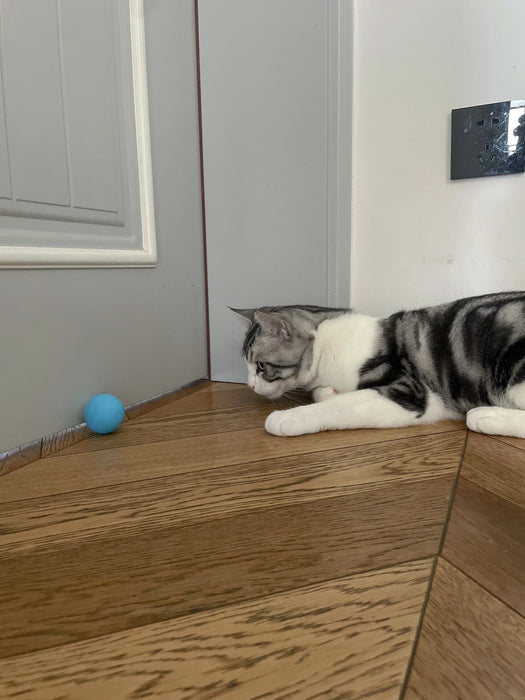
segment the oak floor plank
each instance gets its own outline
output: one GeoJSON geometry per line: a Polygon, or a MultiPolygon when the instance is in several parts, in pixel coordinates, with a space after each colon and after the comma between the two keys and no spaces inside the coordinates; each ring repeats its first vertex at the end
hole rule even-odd
{"type": "Polygon", "coordinates": [[[67,542],[104,536],[108,531],[114,536],[149,529],[159,529],[231,515],[240,511],[272,507],[352,494],[366,493],[390,483],[413,482],[440,476],[452,476],[457,472],[464,437],[462,433],[456,432],[371,445],[289,457],[155,479],[151,479],[4,504],[0,516],[0,554],[9,556],[31,549],[55,546],[67,542]]]}
{"type": "MultiPolygon", "coordinates": [[[[234,431],[251,428],[262,428],[268,414],[273,410],[282,409],[310,402],[296,393],[293,398],[285,397],[273,402],[264,399],[245,388],[239,388],[239,385],[228,385],[224,392],[235,391],[235,395],[242,397],[242,401],[236,400],[233,406],[224,406],[207,410],[189,410],[186,401],[176,405],[169,403],[156,410],[148,411],[136,419],[131,424],[125,423],[114,433],[107,435],[93,435],[90,440],[84,441],[62,451],[61,456],[111,448],[116,446],[120,447],[216,433],[234,431]]],[[[216,400],[217,393],[212,385],[203,389],[198,389],[201,403],[216,400]]],[[[458,428],[460,424],[456,424],[448,427],[458,428]]],[[[232,394],[226,394],[227,398],[231,398],[232,394]]],[[[195,404],[196,398],[190,400],[195,404]]],[[[179,401],[186,398],[180,396],[179,401]]]]}
{"type": "Polygon", "coordinates": [[[244,386],[244,382],[231,382],[215,381],[210,384],[210,391],[214,392],[228,390],[233,390],[237,389],[242,386],[244,386]]]}
{"type": "Polygon", "coordinates": [[[116,447],[72,455],[62,453],[28,466],[23,472],[15,472],[3,478],[0,494],[0,502],[122,483],[244,463],[254,459],[261,460],[319,451],[353,445],[355,438],[352,432],[303,436],[291,440],[275,438],[258,428],[200,436],[198,440],[192,437],[126,447],[116,447]]]}
{"type": "Polygon", "coordinates": [[[523,451],[525,450],[525,438],[519,438],[503,436],[494,436],[494,440],[495,439],[510,446],[514,447],[523,451]]]}
{"type": "Polygon", "coordinates": [[[100,537],[10,557],[2,555],[0,571],[0,618],[5,629],[0,644],[0,655],[7,656],[117,631],[322,581],[436,555],[454,476],[450,475],[416,482],[386,484],[368,492],[239,513],[233,516],[141,533],[133,530],[126,536],[100,537]]]}
{"type": "Polygon", "coordinates": [[[159,418],[186,413],[194,413],[211,412],[231,408],[239,408],[251,406],[265,406],[271,411],[273,406],[270,401],[241,385],[225,390],[218,390],[213,386],[202,389],[177,401],[158,408],[136,419],[138,421],[154,416],[159,418]]]}
{"type": "Polygon", "coordinates": [[[440,558],[433,583],[404,700],[522,700],[525,696],[525,620],[449,563],[440,558]]]}
{"type": "MultiPolygon", "coordinates": [[[[154,411],[149,412],[140,418],[125,423],[115,433],[107,435],[97,435],[69,447],[61,451],[60,457],[69,455],[151,443],[251,429],[263,430],[266,417],[274,409],[286,408],[289,404],[285,402],[270,404],[267,401],[264,405],[222,408],[218,410],[197,412],[198,411],[171,413],[160,416],[154,411]]],[[[355,430],[353,445],[363,442],[372,443],[405,437],[412,435],[433,434],[464,429],[464,423],[457,421],[446,421],[435,424],[383,430],[355,430]]],[[[246,389],[242,389],[242,395],[246,394],[246,389]]]]}
{"type": "Polygon", "coordinates": [[[459,481],[449,522],[442,554],[446,559],[517,611],[525,616],[525,509],[488,491],[461,477],[459,481]]]}
{"type": "Polygon", "coordinates": [[[2,698],[30,698],[38,700],[110,698],[114,700],[137,698],[171,698],[179,700],[198,698],[227,697],[234,700],[262,697],[275,698],[375,698],[379,700],[397,699],[413,641],[430,570],[430,562],[426,560],[309,587],[218,610],[142,627],[126,632],[0,661],[0,694],[2,698]]]}
{"type": "Polygon", "coordinates": [[[221,411],[173,415],[162,417],[152,417],[150,413],[146,414],[139,420],[130,421],[122,425],[117,432],[102,436],[93,436],[89,439],[71,446],[60,453],[61,457],[89,452],[169,441],[178,439],[232,432],[262,427],[268,412],[267,407],[258,406],[254,407],[250,406],[241,409],[237,408],[223,409],[221,411]]]}
{"type": "MultiPolygon", "coordinates": [[[[463,421],[401,429],[341,431],[286,439],[265,434],[263,421],[270,410],[306,400],[303,394],[273,405],[241,385],[205,383],[126,423],[112,436],[96,436],[2,478],[0,493],[0,658],[0,697],[52,698],[209,697],[223,695],[244,700],[268,692],[270,697],[398,697],[428,581],[431,559],[438,553],[452,489],[467,435],[463,421]]],[[[497,457],[493,482],[505,477],[497,457]]]]}
{"type": "Polygon", "coordinates": [[[465,434],[461,423],[451,421],[433,426],[422,426],[411,429],[336,431],[290,438],[280,438],[268,434],[261,428],[206,435],[196,438],[184,438],[124,447],[116,447],[79,454],[59,454],[39,461],[2,478],[2,487],[0,491],[0,503],[73,491],[126,483],[144,479],[178,475],[189,472],[259,461],[337,449],[344,447],[350,450],[357,446],[386,441],[396,441],[410,436],[439,434],[458,431],[465,434]]]}
{"type": "Polygon", "coordinates": [[[462,476],[493,493],[520,506],[525,508],[525,456],[522,451],[501,441],[487,436],[469,432],[461,472],[462,476]]]}

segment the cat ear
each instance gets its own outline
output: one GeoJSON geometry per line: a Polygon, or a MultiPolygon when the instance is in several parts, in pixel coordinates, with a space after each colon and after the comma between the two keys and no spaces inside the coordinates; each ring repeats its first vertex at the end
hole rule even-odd
{"type": "Polygon", "coordinates": [[[254,309],[235,309],[231,307],[229,307],[231,311],[232,311],[239,316],[245,320],[247,320],[251,323],[253,322],[254,316],[254,309]]]}
{"type": "Polygon", "coordinates": [[[265,333],[286,339],[291,338],[291,330],[289,324],[281,317],[275,314],[267,313],[259,310],[255,310],[254,315],[254,320],[258,322],[265,333]]]}

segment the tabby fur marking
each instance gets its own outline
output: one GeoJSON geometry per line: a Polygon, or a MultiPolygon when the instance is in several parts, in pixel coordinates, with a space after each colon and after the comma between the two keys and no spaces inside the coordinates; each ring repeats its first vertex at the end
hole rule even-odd
{"type": "Polygon", "coordinates": [[[248,368],[248,384],[256,393],[275,400],[290,390],[305,389],[313,393],[314,403],[273,412],[266,418],[265,429],[274,435],[291,436],[328,430],[356,428],[392,428],[466,417],[468,427],[477,432],[525,438],[525,292],[516,291],[468,298],[437,306],[395,313],[387,318],[373,318],[348,309],[301,306],[262,307],[257,309],[232,309],[250,323],[241,349],[248,368]]]}

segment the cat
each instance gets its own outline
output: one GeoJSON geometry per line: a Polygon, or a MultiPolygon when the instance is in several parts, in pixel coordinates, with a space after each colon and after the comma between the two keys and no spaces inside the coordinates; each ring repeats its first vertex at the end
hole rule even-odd
{"type": "Polygon", "coordinates": [[[525,292],[516,291],[472,297],[432,307],[395,313],[385,318],[375,318],[347,309],[301,306],[263,307],[255,309],[231,309],[249,322],[242,350],[248,369],[248,384],[256,393],[273,400],[291,390],[304,389],[312,391],[314,403],[272,412],[266,419],[265,429],[277,436],[292,436],[328,430],[355,428],[389,428],[415,425],[466,417],[468,427],[477,432],[525,438],[525,292]]]}

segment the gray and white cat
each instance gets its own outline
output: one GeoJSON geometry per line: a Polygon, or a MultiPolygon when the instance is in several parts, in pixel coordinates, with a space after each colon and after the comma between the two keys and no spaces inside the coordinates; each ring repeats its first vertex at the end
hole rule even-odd
{"type": "Polygon", "coordinates": [[[312,306],[265,307],[233,310],[250,322],[242,350],[248,369],[248,385],[262,396],[275,400],[288,391],[300,388],[312,391],[315,403],[272,412],[266,419],[265,430],[276,435],[290,436],[327,430],[354,428],[389,428],[429,423],[466,416],[468,427],[477,432],[525,438],[525,292],[510,292],[469,298],[433,307],[399,312],[382,319],[359,314],[349,309],[335,309],[312,306]]]}

